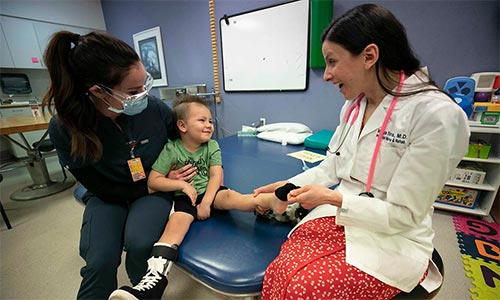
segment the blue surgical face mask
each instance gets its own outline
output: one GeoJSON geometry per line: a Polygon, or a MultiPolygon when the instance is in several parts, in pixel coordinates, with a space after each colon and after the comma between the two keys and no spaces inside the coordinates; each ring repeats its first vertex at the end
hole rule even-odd
{"type": "Polygon", "coordinates": [[[147,107],[148,103],[148,93],[151,89],[153,84],[153,77],[148,73],[146,73],[146,79],[144,84],[144,88],[142,92],[132,95],[127,94],[120,91],[115,90],[100,84],[97,84],[103,91],[120,102],[122,107],[123,108],[117,108],[111,105],[108,101],[103,98],[99,98],[108,105],[107,109],[117,114],[136,115],[140,113],[147,107]]]}
{"type": "Polygon", "coordinates": [[[140,113],[147,107],[148,103],[148,96],[146,93],[145,95],[132,101],[122,101],[123,108],[119,109],[114,107],[107,101],[103,98],[98,98],[107,104],[108,105],[107,109],[115,113],[120,114],[122,113],[130,116],[139,114],[140,113]]]}
{"type": "Polygon", "coordinates": [[[123,114],[131,116],[134,115],[140,114],[148,105],[148,94],[144,95],[144,96],[133,101],[128,102],[124,102],[124,108],[122,112],[123,114]]]}

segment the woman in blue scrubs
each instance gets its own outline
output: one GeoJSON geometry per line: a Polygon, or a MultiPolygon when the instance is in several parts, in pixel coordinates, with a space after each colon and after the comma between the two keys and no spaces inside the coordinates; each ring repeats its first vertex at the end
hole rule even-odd
{"type": "MultiPolygon", "coordinates": [[[[153,164],[167,140],[175,138],[174,124],[171,110],[164,102],[148,94],[154,80],[146,71],[134,49],[124,42],[105,33],[93,32],[83,36],[63,30],[53,36],[48,46],[44,57],[51,79],[51,84],[43,100],[44,108],[58,112],[51,120],[49,127],[50,138],[57,151],[60,161],[88,191],[82,199],[85,204],[80,241],[80,255],[86,262],[81,271],[82,280],[77,299],[107,299],[111,292],[117,288],[117,269],[121,262],[122,250],[126,251],[126,269],[132,284],[136,285],[146,271],[146,262],[151,253],[153,244],[159,238],[168,219],[172,203],[169,193],[148,193],[147,178],[153,164]]],[[[189,180],[195,175],[195,168],[188,166],[169,173],[169,178],[189,180]]]]}

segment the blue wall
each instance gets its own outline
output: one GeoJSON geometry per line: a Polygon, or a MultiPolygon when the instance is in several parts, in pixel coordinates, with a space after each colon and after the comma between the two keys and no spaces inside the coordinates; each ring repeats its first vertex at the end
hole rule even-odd
{"type": "MultiPolygon", "coordinates": [[[[470,1],[440,0],[417,1],[413,0],[391,1],[372,1],[391,10],[406,28],[411,43],[422,64],[429,67],[431,75],[441,87],[449,77],[468,76],[473,72],[500,71],[500,0],[474,0],[470,1]]],[[[107,29],[112,34],[133,45],[132,34],[160,25],[161,30],[168,81],[170,87],[199,83],[206,83],[209,90],[214,87],[208,5],[208,1],[194,0],[119,1],[111,0],[101,0],[107,29]]],[[[329,84],[322,81],[323,69],[309,69],[309,88],[302,92],[246,93],[224,93],[221,81],[221,103],[216,105],[219,124],[225,136],[236,133],[242,125],[257,122],[260,117],[265,117],[268,123],[296,121],[304,123],[315,131],[325,128],[334,128],[339,122],[338,116],[339,110],[344,100],[341,94],[329,84]]],[[[283,2],[275,0],[215,0],[215,6],[217,23],[224,14],[230,15],[283,2]]],[[[334,0],[334,18],[365,1],[334,0]]],[[[222,63],[219,56],[220,77],[222,82],[222,63]]],[[[217,39],[220,47],[220,32],[217,26],[217,39]]],[[[158,91],[154,89],[153,94],[158,95],[158,91]]]]}

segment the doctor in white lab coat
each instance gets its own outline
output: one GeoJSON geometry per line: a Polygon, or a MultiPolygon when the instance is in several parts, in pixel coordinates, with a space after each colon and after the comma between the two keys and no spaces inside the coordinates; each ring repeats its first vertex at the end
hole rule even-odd
{"type": "Polygon", "coordinates": [[[468,149],[469,131],[466,115],[454,101],[435,86],[424,68],[411,52],[403,27],[389,11],[376,5],[361,5],[351,10],[330,25],[322,37],[322,49],[326,64],[324,80],[332,82],[348,100],[340,112],[340,122],[329,144],[326,158],[321,164],[287,180],[256,189],[255,193],[276,191],[276,195],[283,198],[281,186],[287,182],[292,184],[285,193],[284,199],[291,203],[299,202],[304,207],[313,210],[292,230],[279,255],[269,266],[265,276],[262,299],[390,299],[401,291],[408,292],[420,283],[429,292],[441,286],[442,277],[431,261],[434,232],[432,226],[433,203],[444,184],[468,149]],[[321,250],[326,242],[337,246],[321,250]],[[377,147],[377,141],[385,121],[385,128],[377,147]]]}

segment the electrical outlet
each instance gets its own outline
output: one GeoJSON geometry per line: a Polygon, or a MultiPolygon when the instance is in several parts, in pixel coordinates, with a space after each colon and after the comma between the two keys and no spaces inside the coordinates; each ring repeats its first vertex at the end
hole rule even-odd
{"type": "Polygon", "coordinates": [[[259,127],[262,126],[266,125],[266,119],[264,118],[260,118],[259,123],[259,127]]]}

